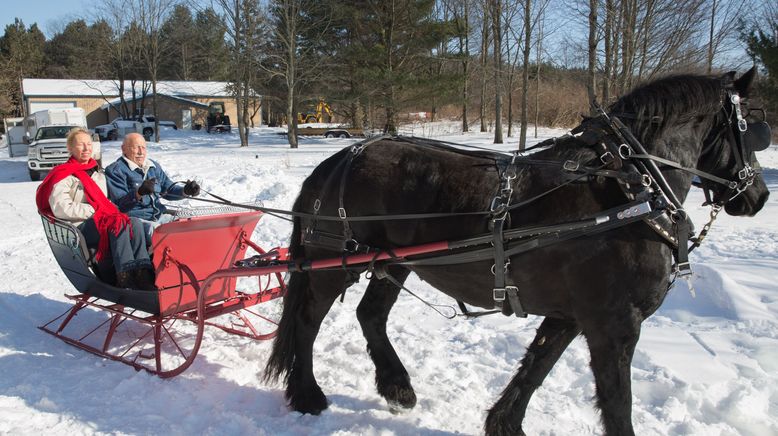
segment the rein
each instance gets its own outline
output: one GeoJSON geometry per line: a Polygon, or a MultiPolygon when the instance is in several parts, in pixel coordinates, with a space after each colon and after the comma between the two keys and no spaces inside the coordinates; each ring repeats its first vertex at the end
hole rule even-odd
{"type": "MultiPolygon", "coordinates": [[[[675,259],[674,274],[688,279],[691,273],[688,257],[689,252],[701,244],[722,207],[750,186],[758,173],[752,167],[751,157],[743,136],[747,126],[740,109],[740,100],[736,93],[727,91],[733,111],[722,105],[721,109],[726,117],[731,146],[738,170],[738,180],[729,180],[695,168],[686,167],[675,161],[648,153],[631,131],[617,116],[611,116],[594,103],[599,116],[587,120],[602,119],[605,129],[589,130],[587,121],[572,132],[586,134],[589,141],[585,140],[598,154],[601,165],[584,166],[574,161],[563,162],[528,158],[515,151],[500,174],[500,185],[487,210],[467,212],[398,214],[386,215],[348,216],[344,202],[344,190],[352,161],[369,145],[386,137],[372,138],[354,145],[324,183],[321,193],[326,194],[330,185],[338,181],[338,216],[319,215],[322,195],[314,201],[313,213],[299,212],[231,202],[205,190],[217,200],[193,199],[261,211],[282,218],[286,216],[310,219],[313,223],[304,230],[303,243],[343,252],[341,265],[327,267],[369,271],[380,279],[385,278],[418,298],[444,316],[442,312],[413,293],[386,272],[386,264],[411,266],[460,264],[493,259],[492,273],[495,277],[493,299],[498,310],[482,312],[470,312],[462,302],[458,302],[465,316],[474,317],[505,310],[502,304],[507,300],[514,314],[520,317],[526,317],[518,295],[518,288],[510,281],[510,256],[571,239],[599,233],[642,220],[673,246],[675,259]],[[392,251],[365,246],[354,238],[349,222],[362,222],[460,217],[479,216],[491,217],[492,233],[447,243],[449,250],[459,250],[449,254],[436,252],[414,259],[397,258],[392,251]],[[606,211],[601,215],[572,223],[505,230],[505,222],[510,212],[530,204],[570,184],[592,176],[615,178],[631,203],[606,211]],[[681,203],[657,164],[687,172],[707,181],[725,186],[727,193],[713,202],[706,186],[706,198],[713,209],[708,222],[689,246],[692,224],[681,203]],[[512,203],[513,185],[520,175],[519,165],[558,166],[570,178],[528,199],[512,203]],[[317,220],[343,222],[343,235],[331,234],[316,229],[317,220]],[[376,254],[367,267],[360,266],[349,257],[359,252],[376,254]],[[375,265],[379,255],[388,253],[381,265],[375,265]]],[[[469,147],[490,153],[469,152],[449,146],[445,148],[473,156],[492,159],[499,169],[501,161],[494,157],[503,153],[478,147],[469,147]]],[[[447,143],[416,138],[406,138],[411,144],[441,148],[447,143]]],[[[556,137],[529,148],[556,146],[556,137]]]]}

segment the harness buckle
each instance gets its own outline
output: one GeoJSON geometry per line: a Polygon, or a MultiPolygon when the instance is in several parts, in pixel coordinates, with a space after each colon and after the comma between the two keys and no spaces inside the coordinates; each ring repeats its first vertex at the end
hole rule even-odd
{"type": "Polygon", "coordinates": [[[317,198],[314,203],[313,208],[314,212],[318,212],[320,209],[321,203],[320,199],[317,198]]]}
{"type": "Polygon", "coordinates": [[[691,275],[692,273],[690,262],[686,261],[688,262],[683,262],[676,264],[675,268],[675,272],[678,277],[686,277],[691,275]]]}
{"type": "Polygon", "coordinates": [[[493,291],[493,298],[495,302],[504,302],[506,298],[506,292],[507,294],[506,288],[494,288],[493,291]]]}
{"type": "Polygon", "coordinates": [[[580,166],[580,163],[572,160],[566,160],[563,165],[563,169],[570,172],[577,172],[580,166]]]}
{"type": "Polygon", "coordinates": [[[753,177],[754,175],[753,169],[747,164],[745,164],[744,168],[738,172],[738,176],[741,181],[746,180],[753,177]]]}
{"type": "Polygon", "coordinates": [[[306,228],[303,232],[302,239],[301,237],[303,245],[307,244],[311,244],[309,243],[313,240],[314,230],[310,227],[306,227],[306,228]]]}
{"type": "Polygon", "coordinates": [[[338,210],[338,214],[341,219],[343,220],[347,219],[347,215],[345,209],[346,208],[340,207],[338,210]]]}
{"type": "Polygon", "coordinates": [[[615,156],[609,151],[606,152],[600,156],[600,159],[603,164],[608,165],[614,161],[615,160],[615,156]]]}

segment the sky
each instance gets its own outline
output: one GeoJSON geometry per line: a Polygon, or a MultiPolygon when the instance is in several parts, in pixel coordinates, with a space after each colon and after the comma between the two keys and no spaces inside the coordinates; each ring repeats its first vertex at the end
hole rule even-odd
{"type": "Polygon", "coordinates": [[[90,7],[80,0],[0,0],[0,23],[4,32],[6,26],[13,23],[15,18],[21,18],[26,28],[35,22],[48,39],[62,29],[66,23],[79,16],[83,17],[88,20],[93,15],[90,11],[90,7]]]}

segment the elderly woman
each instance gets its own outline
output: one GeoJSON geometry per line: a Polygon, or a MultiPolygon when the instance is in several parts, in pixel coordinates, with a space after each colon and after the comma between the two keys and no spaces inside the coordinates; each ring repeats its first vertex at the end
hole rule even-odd
{"type": "Polygon", "coordinates": [[[140,222],[123,214],[108,200],[105,175],[92,157],[92,143],[91,134],[83,129],[73,129],[67,136],[67,147],[71,156],[67,162],[54,168],[44,180],[37,190],[36,201],[40,213],[70,222],[80,230],[88,247],[98,249],[95,258],[102,270],[110,259],[116,271],[116,286],[124,288],[154,290],[154,272],[146,247],[145,233],[140,222]]]}

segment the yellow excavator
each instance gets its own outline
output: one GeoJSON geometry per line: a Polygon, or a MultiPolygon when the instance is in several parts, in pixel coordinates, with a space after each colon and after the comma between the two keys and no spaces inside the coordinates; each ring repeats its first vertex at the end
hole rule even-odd
{"type": "Polygon", "coordinates": [[[319,99],[318,103],[307,112],[301,112],[297,114],[298,122],[300,124],[307,123],[311,123],[332,122],[333,117],[333,113],[330,107],[323,99],[319,99]],[[327,117],[325,120],[325,113],[327,117]]]}

